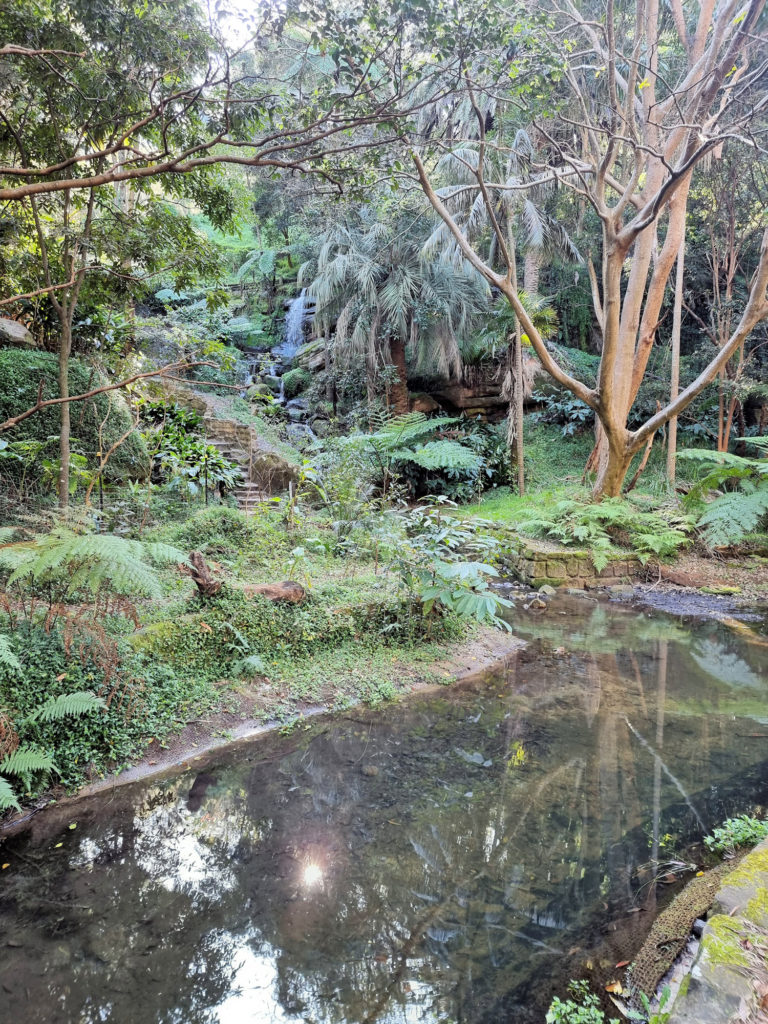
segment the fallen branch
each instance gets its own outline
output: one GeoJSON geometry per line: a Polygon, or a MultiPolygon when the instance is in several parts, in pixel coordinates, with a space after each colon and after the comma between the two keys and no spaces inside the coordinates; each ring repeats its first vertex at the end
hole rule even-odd
{"type": "Polygon", "coordinates": [[[189,574],[202,596],[209,597],[214,596],[220,592],[223,585],[222,581],[214,579],[204,557],[200,551],[192,551],[189,557],[190,567],[185,567],[185,571],[189,574]]]}

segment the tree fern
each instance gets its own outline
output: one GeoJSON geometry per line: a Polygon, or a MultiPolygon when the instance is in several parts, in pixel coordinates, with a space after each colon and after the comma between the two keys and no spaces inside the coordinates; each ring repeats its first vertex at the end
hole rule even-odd
{"type": "Polygon", "coordinates": [[[45,722],[56,721],[69,716],[80,716],[93,711],[105,708],[105,701],[101,698],[88,691],[78,691],[73,693],[63,694],[51,699],[34,711],[27,717],[26,722],[32,722],[36,721],[45,722]]]}
{"type": "Polygon", "coordinates": [[[370,438],[381,442],[387,448],[392,449],[407,445],[438,430],[458,423],[457,417],[441,416],[429,418],[422,412],[413,412],[392,418],[374,434],[370,438]]]}
{"type": "Polygon", "coordinates": [[[413,451],[407,450],[401,452],[399,457],[413,462],[427,470],[478,470],[482,462],[481,457],[471,450],[458,442],[450,440],[437,440],[428,442],[413,451]]]}
{"type": "MultiPolygon", "coordinates": [[[[704,466],[704,476],[691,488],[685,502],[700,512],[699,524],[706,542],[712,546],[726,546],[738,543],[748,534],[759,528],[761,520],[768,514],[768,458],[747,458],[730,453],[696,449],[687,449],[679,453],[679,457],[704,466]],[[728,485],[737,488],[717,497],[708,505],[703,505],[703,497],[710,491],[728,485]]],[[[768,437],[745,438],[760,451],[768,454],[768,437]]]]}
{"type": "Polygon", "coordinates": [[[80,590],[88,590],[95,595],[104,589],[127,596],[159,597],[163,593],[153,564],[186,563],[186,554],[165,544],[147,544],[108,534],[80,534],[60,529],[34,541],[10,545],[0,550],[0,567],[10,571],[8,585],[30,581],[35,583],[50,582],[61,584],[64,597],[80,590]]]}
{"type": "Polygon", "coordinates": [[[700,517],[698,526],[702,529],[706,542],[713,547],[733,545],[743,540],[746,535],[758,529],[761,519],[768,514],[768,484],[750,486],[746,480],[741,489],[723,495],[711,503],[700,517]]]}

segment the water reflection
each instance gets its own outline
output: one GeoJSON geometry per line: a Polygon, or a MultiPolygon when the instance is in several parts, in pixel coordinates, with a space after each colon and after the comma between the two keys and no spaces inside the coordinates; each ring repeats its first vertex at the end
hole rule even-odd
{"type": "Polygon", "coordinates": [[[544,617],[525,617],[515,624],[533,640],[506,674],[485,685],[416,700],[374,715],[361,712],[245,748],[228,762],[155,786],[132,788],[78,809],[78,829],[68,830],[69,819],[43,816],[30,837],[6,845],[0,915],[3,949],[0,972],[8,1018],[28,1022],[311,1022],[319,1024],[540,1021],[553,989],[564,978],[602,972],[630,956],[648,925],[657,897],[648,863],[680,852],[703,828],[765,800],[768,703],[765,648],[714,622],[690,628],[665,616],[639,616],[620,607],[558,599],[544,617]]]}

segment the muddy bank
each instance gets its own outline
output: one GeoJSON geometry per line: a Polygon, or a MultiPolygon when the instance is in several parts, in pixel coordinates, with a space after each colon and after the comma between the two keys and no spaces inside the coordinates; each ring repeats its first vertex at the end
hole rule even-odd
{"type": "MultiPolygon", "coordinates": [[[[46,818],[70,817],[81,803],[92,797],[102,797],[104,793],[133,783],[167,776],[186,768],[200,769],[212,756],[234,750],[258,737],[292,729],[303,719],[335,713],[329,705],[308,705],[286,720],[265,720],[260,714],[259,696],[245,692],[240,697],[239,707],[234,711],[224,711],[187,723],[183,729],[169,737],[166,743],[151,742],[140,760],[124,770],[93,781],[71,795],[49,793],[0,824],[0,838],[23,832],[41,811],[46,810],[46,818]]],[[[474,682],[491,672],[503,670],[525,645],[524,641],[507,632],[481,626],[471,640],[447,646],[444,658],[404,675],[404,685],[397,699],[451,685],[474,682]]]]}

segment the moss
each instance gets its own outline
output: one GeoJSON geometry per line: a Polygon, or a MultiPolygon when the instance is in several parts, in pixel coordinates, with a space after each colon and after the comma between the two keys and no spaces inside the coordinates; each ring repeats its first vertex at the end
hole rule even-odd
{"type": "MultiPolygon", "coordinates": [[[[58,371],[57,356],[52,353],[14,349],[0,349],[0,422],[35,405],[40,384],[43,380],[42,397],[46,399],[58,397],[58,371]]],[[[117,391],[103,393],[87,401],[71,405],[72,450],[88,458],[89,468],[95,468],[100,424],[105,421],[102,433],[104,448],[109,448],[131,427],[132,419],[128,406],[117,391]]],[[[105,479],[112,480],[146,477],[149,470],[149,456],[145,442],[139,431],[133,431],[112,455],[105,472],[105,479]]],[[[21,422],[4,436],[10,442],[31,440],[43,442],[58,437],[60,430],[60,406],[50,406],[21,422]]],[[[71,359],[69,370],[69,394],[81,394],[109,382],[96,368],[76,359],[71,359]]],[[[55,442],[40,457],[56,459],[57,453],[55,442]]]]}
{"type": "Polygon", "coordinates": [[[703,942],[704,952],[712,964],[738,968],[745,968],[749,965],[746,955],[740,944],[741,933],[739,921],[723,915],[716,915],[708,920],[708,930],[705,935],[703,942]]]}

